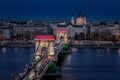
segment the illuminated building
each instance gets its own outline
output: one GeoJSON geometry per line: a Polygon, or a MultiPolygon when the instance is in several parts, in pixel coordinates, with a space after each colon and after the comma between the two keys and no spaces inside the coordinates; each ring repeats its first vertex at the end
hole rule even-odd
{"type": "Polygon", "coordinates": [[[87,31],[86,22],[86,17],[81,14],[81,13],[80,11],[77,17],[76,22],[75,20],[73,15],[72,14],[71,20],[72,21],[68,23],[62,22],[64,23],[58,23],[54,24],[56,23],[51,24],[51,26],[54,30],[54,34],[56,35],[56,33],[57,35],[56,30],[61,29],[67,30],[67,37],[69,38],[73,38],[71,37],[75,36],[75,33],[79,34],[83,34],[86,35],[88,30],[87,31]]]}
{"type": "Polygon", "coordinates": [[[12,37],[13,33],[13,29],[10,27],[5,27],[7,28],[2,28],[2,34],[5,40],[6,39],[10,39],[12,37]]]}
{"type": "Polygon", "coordinates": [[[104,34],[108,32],[112,33],[107,36],[115,36],[116,41],[117,40],[120,40],[120,26],[119,22],[109,22],[111,21],[107,22],[109,21],[105,22],[101,21],[103,22],[93,22],[89,25],[91,25],[90,28],[90,34],[93,35],[91,34],[95,32],[96,33],[102,34],[100,33],[104,34]]]}
{"type": "Polygon", "coordinates": [[[17,25],[13,27],[13,34],[16,35],[25,35],[23,36],[28,35],[30,35],[30,39],[34,39],[35,36],[39,34],[43,34],[41,35],[46,34],[53,34],[53,29],[50,29],[52,28],[48,25],[38,24],[34,24],[30,22],[27,24],[22,25],[24,24],[17,24],[17,25]]]}
{"type": "Polygon", "coordinates": [[[83,14],[79,11],[76,21],[76,25],[86,25],[86,17],[82,15],[83,14]]]}

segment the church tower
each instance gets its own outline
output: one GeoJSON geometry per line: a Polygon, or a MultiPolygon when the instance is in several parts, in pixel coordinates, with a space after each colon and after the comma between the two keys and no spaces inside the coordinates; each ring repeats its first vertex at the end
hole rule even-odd
{"type": "Polygon", "coordinates": [[[82,15],[81,11],[79,11],[78,14],[76,21],[76,25],[82,25],[86,24],[86,17],[82,15]]]}
{"type": "Polygon", "coordinates": [[[84,16],[83,18],[83,22],[86,26],[86,16],[84,16]]]}
{"type": "Polygon", "coordinates": [[[73,26],[74,24],[74,16],[72,14],[71,22],[73,26]]]}

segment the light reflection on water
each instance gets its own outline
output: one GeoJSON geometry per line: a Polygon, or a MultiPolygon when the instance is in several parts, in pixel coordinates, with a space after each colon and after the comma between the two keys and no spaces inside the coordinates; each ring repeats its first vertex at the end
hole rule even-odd
{"type": "Polygon", "coordinates": [[[6,53],[6,47],[3,47],[2,50],[3,53],[6,53]]]}
{"type": "Polygon", "coordinates": [[[118,50],[118,54],[120,55],[120,47],[118,50]]]}
{"type": "Polygon", "coordinates": [[[72,52],[76,52],[77,50],[77,48],[71,48],[72,52]]]}
{"type": "Polygon", "coordinates": [[[107,53],[110,53],[110,48],[108,48],[106,49],[107,53]]]}
{"type": "Polygon", "coordinates": [[[108,53],[109,55],[110,51],[110,48],[105,48],[107,49],[97,49],[97,53],[104,53],[104,54],[108,53]]]}
{"type": "Polygon", "coordinates": [[[101,54],[99,53],[105,53],[105,49],[97,49],[97,53],[101,54]]]}

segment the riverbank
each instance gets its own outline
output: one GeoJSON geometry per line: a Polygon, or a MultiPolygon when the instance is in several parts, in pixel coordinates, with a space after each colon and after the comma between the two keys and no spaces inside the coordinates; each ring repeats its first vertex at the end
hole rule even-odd
{"type": "Polygon", "coordinates": [[[98,45],[100,46],[94,45],[71,45],[71,47],[80,48],[120,48],[120,46],[110,45],[98,45]]]}
{"type": "Polygon", "coordinates": [[[35,48],[35,45],[0,45],[0,47],[20,47],[31,48],[35,48]]]}
{"type": "MultiPolygon", "coordinates": [[[[120,45],[115,45],[109,44],[105,45],[107,44],[94,45],[90,44],[92,45],[88,45],[74,44],[68,44],[68,46],[78,48],[120,48],[120,45]]],[[[25,44],[17,43],[11,43],[7,44],[9,43],[1,45],[0,46],[1,47],[20,47],[31,48],[35,48],[35,44],[33,43],[23,43],[25,44]]],[[[68,50],[64,49],[66,50],[63,50],[59,53],[68,53],[68,50]]],[[[70,53],[70,50],[69,51],[70,53]]]]}
{"type": "MultiPolygon", "coordinates": [[[[105,45],[101,46],[89,45],[72,45],[69,47],[82,48],[120,48],[120,46],[103,46],[105,45]]],[[[0,45],[0,47],[17,47],[30,48],[35,48],[35,45],[0,45]]],[[[71,50],[67,51],[62,51],[59,53],[68,53],[69,52],[70,54],[71,50]]]]}
{"type": "Polygon", "coordinates": [[[73,42],[68,44],[69,46],[79,48],[120,48],[120,42],[118,41],[99,41],[91,40],[93,41],[89,40],[84,40],[78,41],[80,40],[76,40],[73,42]]]}
{"type": "Polygon", "coordinates": [[[0,47],[25,47],[34,48],[35,46],[35,44],[33,43],[28,43],[30,42],[26,43],[4,43],[2,44],[1,42],[0,47]]]}

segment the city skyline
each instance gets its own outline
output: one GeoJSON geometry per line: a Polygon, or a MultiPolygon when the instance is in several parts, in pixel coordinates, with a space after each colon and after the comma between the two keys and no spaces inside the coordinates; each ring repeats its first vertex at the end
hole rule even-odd
{"type": "Polygon", "coordinates": [[[120,4],[119,6],[120,1],[118,0],[105,0],[107,1],[101,0],[80,0],[82,1],[75,0],[77,1],[71,0],[62,0],[58,1],[54,0],[23,0],[11,0],[13,1],[5,0],[0,0],[0,20],[65,20],[70,21],[72,15],[77,16],[79,10],[81,10],[83,14],[85,14],[87,18],[88,21],[99,21],[104,20],[102,21],[111,20],[120,20],[120,8],[119,10],[120,4]]]}

